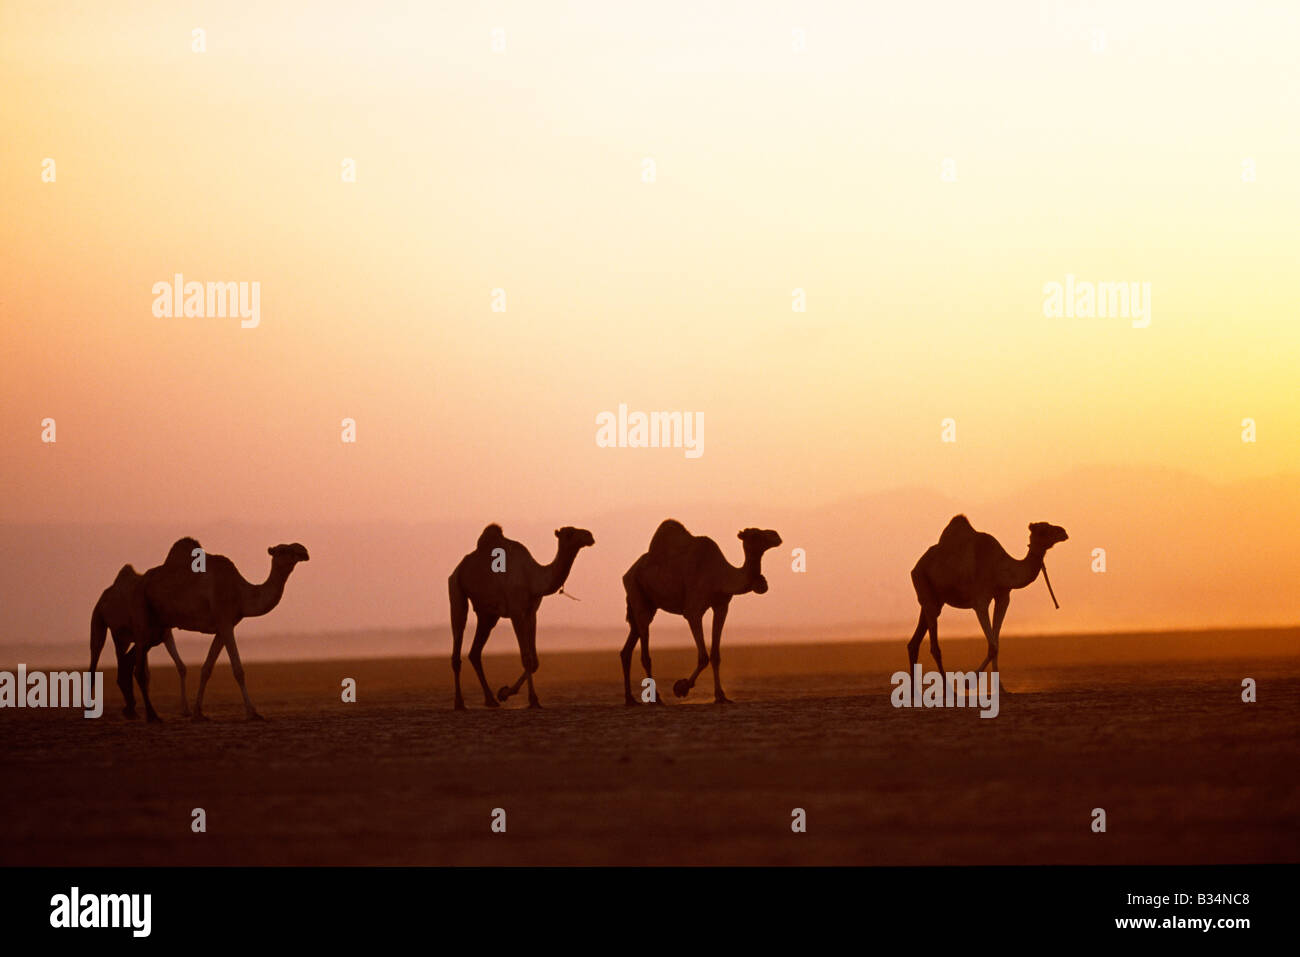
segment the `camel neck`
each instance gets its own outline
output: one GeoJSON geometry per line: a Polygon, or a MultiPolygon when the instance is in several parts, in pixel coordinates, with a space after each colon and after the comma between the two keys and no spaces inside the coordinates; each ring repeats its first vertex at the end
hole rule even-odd
{"type": "Polygon", "coordinates": [[[762,552],[756,549],[752,550],[746,545],[744,561],[740,567],[731,566],[732,570],[732,586],[734,594],[743,594],[753,590],[754,584],[761,575],[761,566],[762,552]]]}
{"type": "Polygon", "coordinates": [[[266,614],[273,609],[281,599],[286,582],[293,565],[283,565],[273,561],[271,570],[267,578],[263,583],[256,585],[246,583],[242,602],[244,617],[257,617],[266,614]]]}
{"type": "Polygon", "coordinates": [[[552,562],[542,568],[542,595],[549,595],[558,592],[563,586],[573,566],[577,553],[576,549],[559,548],[555,557],[552,562]]]}
{"type": "Polygon", "coordinates": [[[1023,560],[1013,560],[1010,577],[1009,588],[1021,588],[1026,587],[1035,581],[1042,569],[1046,549],[1032,544],[1023,560]]]}

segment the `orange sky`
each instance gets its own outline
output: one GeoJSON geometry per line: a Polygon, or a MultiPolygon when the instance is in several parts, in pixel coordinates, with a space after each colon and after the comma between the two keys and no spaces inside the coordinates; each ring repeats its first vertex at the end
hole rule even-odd
{"type": "MultiPolygon", "coordinates": [[[[423,14],[415,4],[212,4],[7,4],[0,14],[0,243],[0,423],[0,520],[70,522],[533,520],[558,526],[630,506],[670,510],[738,502],[798,510],[893,488],[930,489],[959,503],[996,498],[1080,467],[1158,466],[1225,483],[1299,472],[1300,270],[1300,129],[1295,118],[1297,8],[1289,3],[1234,7],[1030,4],[867,13],[854,4],[664,4],[616,11],[601,3],[510,4],[423,14]],[[253,330],[233,319],[155,318],[152,285],[177,273],[196,280],[260,282],[262,320],[253,330]],[[702,414],[705,452],[596,447],[596,415],[619,407],[702,414]],[[1067,277],[1152,284],[1152,322],[1044,316],[1044,287],[1067,277]],[[357,443],[340,442],[342,418],[357,420],[357,443]],[[40,442],[45,417],[57,420],[57,443],[40,442]],[[207,52],[191,52],[193,28],[206,29],[207,52]],[[491,311],[492,289],[506,290],[507,312],[491,311]],[[941,442],[941,420],[952,417],[958,441],[941,442]],[[1240,440],[1245,417],[1257,421],[1257,442],[1240,440]],[[356,160],[357,182],[341,181],[343,159],[356,160]],[[791,311],[793,289],[806,290],[807,312],[791,311]],[[55,160],[57,181],[41,182],[43,159],[55,160]]],[[[1092,504],[1119,508],[1122,485],[1092,504]]]]}

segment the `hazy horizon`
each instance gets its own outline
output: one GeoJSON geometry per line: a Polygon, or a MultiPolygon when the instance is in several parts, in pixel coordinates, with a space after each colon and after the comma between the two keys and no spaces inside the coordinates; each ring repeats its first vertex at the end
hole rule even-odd
{"type": "MultiPolygon", "coordinates": [[[[735,530],[753,524],[778,528],[785,543],[764,558],[770,593],[735,599],[728,622],[729,641],[752,642],[775,632],[822,640],[837,629],[846,636],[906,640],[917,614],[909,570],[953,513],[963,512],[1014,555],[1024,554],[1027,522],[1048,519],[1064,524],[1072,538],[1049,553],[1047,563],[1061,608],[1054,609],[1042,581],[1013,593],[1005,636],[1287,626],[1300,622],[1300,590],[1293,587],[1289,545],[1272,530],[1300,526],[1300,511],[1286,492],[1300,486],[1295,476],[1216,484],[1169,469],[1109,469],[1080,469],[1018,489],[1000,500],[959,502],[932,490],[915,489],[860,496],[822,508],[699,505],[670,512],[695,532],[713,536],[732,563],[742,560],[735,530]],[[1088,519],[1092,500],[1111,498],[1116,487],[1131,488],[1126,506],[1088,519]],[[1105,548],[1106,571],[1095,571],[1094,548],[1105,548]],[[793,571],[795,548],[804,549],[805,572],[793,571]],[[1200,517],[1194,525],[1183,520],[1189,507],[1200,517]],[[1222,584],[1228,568],[1239,585],[1222,584]]],[[[7,634],[0,642],[0,657],[22,647],[74,648],[87,642],[90,608],[125,562],[141,571],[161,560],[172,540],[194,534],[210,551],[231,557],[249,581],[262,581],[269,567],[268,545],[301,540],[313,557],[294,571],[280,605],[269,615],[240,623],[249,655],[265,659],[258,642],[292,636],[366,633],[395,646],[360,645],[355,653],[444,655],[450,646],[445,578],[487,521],[499,521],[543,563],[555,552],[554,527],[572,523],[592,528],[597,545],[580,553],[565,588],[578,601],[547,597],[538,619],[540,649],[618,648],[626,635],[621,574],[644,549],[663,512],[645,507],[593,514],[554,514],[551,521],[514,521],[500,514],[451,521],[346,523],[340,522],[0,523],[0,603],[7,609],[7,634]],[[406,640],[395,633],[420,631],[425,638],[406,640]]],[[[663,614],[652,625],[656,643],[682,644],[691,641],[682,618],[663,614]]],[[[939,622],[943,634],[976,635],[978,626],[970,611],[946,609],[939,622]]],[[[201,655],[209,639],[181,633],[178,642],[188,658],[201,655]]],[[[487,650],[499,654],[515,647],[508,624],[500,626],[487,650]]]]}

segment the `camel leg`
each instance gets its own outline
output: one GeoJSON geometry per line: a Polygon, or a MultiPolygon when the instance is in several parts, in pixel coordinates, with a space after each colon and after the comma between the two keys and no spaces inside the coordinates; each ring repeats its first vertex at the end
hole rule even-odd
{"type": "Polygon", "coordinates": [[[501,687],[497,693],[497,701],[504,702],[518,693],[519,689],[527,682],[529,690],[530,708],[542,708],[537,698],[533,681],[532,673],[525,669],[518,679],[511,685],[501,687]]]}
{"type": "MultiPolygon", "coordinates": [[[[535,635],[536,629],[536,619],[534,614],[511,619],[512,624],[521,648],[521,661],[523,657],[523,648],[528,647],[536,651],[535,635]]],[[[524,678],[527,682],[530,708],[541,708],[540,702],[536,694],[533,679],[533,671],[528,669],[527,662],[523,662],[525,670],[524,678]]],[[[511,693],[517,690],[519,686],[517,682],[511,693]]],[[[503,688],[502,693],[510,689],[503,688]]]]}
{"type": "Polygon", "coordinates": [[[918,660],[920,646],[928,627],[923,609],[919,616],[917,625],[913,635],[907,645],[909,662],[908,667],[909,681],[918,660]]]}
{"type": "Polygon", "coordinates": [[[988,612],[985,610],[983,618],[980,618],[980,611],[976,609],[977,618],[981,619],[981,627],[985,634],[987,645],[987,650],[985,658],[976,670],[977,675],[985,669],[992,659],[992,646],[993,642],[991,637],[992,631],[992,626],[985,627],[984,621],[987,621],[988,612]]]}
{"type": "Polygon", "coordinates": [[[702,614],[686,618],[697,648],[697,665],[690,678],[680,679],[674,684],[674,694],[678,697],[686,697],[693,686],[698,676],[709,664],[709,658],[703,641],[702,614]]]}
{"type": "Polygon", "coordinates": [[[662,706],[664,702],[659,692],[657,684],[653,678],[651,657],[648,645],[648,628],[654,614],[653,608],[648,614],[634,613],[629,609],[630,628],[628,637],[620,656],[624,674],[625,694],[625,704],[629,706],[640,705],[640,699],[633,695],[630,683],[630,667],[634,647],[639,639],[641,646],[641,661],[645,676],[652,682],[653,692],[652,703],[662,706]]]}
{"type": "Polygon", "coordinates": [[[993,632],[988,610],[987,606],[976,605],[974,610],[982,630],[988,642],[990,651],[991,652],[993,641],[993,632]]]}
{"type": "MultiPolygon", "coordinates": [[[[998,648],[999,642],[998,629],[1006,609],[1005,603],[1002,604],[1000,612],[995,602],[995,614],[997,618],[997,624],[990,624],[988,609],[979,607],[975,609],[988,643],[988,649],[985,660],[976,672],[983,671],[986,664],[992,663],[992,672],[998,672],[998,648]]],[[[1007,691],[1002,686],[999,675],[999,694],[1007,691]]]]}
{"type": "Polygon", "coordinates": [[[453,622],[453,646],[451,660],[454,682],[454,710],[465,710],[465,705],[460,684],[461,660],[461,649],[463,641],[463,634],[465,622],[461,621],[458,628],[453,622]]]}
{"type": "Polygon", "coordinates": [[[141,691],[141,696],[145,706],[146,720],[152,723],[161,723],[162,719],[153,708],[149,693],[150,672],[148,665],[147,650],[142,642],[137,642],[135,646],[135,675],[141,691]]]}
{"type": "Polygon", "coordinates": [[[724,693],[720,681],[720,642],[722,630],[726,619],[729,604],[725,602],[714,607],[711,625],[711,636],[710,661],[713,673],[716,703],[731,703],[724,693]]]}
{"type": "Polygon", "coordinates": [[[937,623],[938,615],[938,610],[931,610],[924,607],[922,612],[926,627],[930,635],[930,651],[943,681],[944,700],[947,704],[947,693],[948,683],[946,677],[946,671],[942,662],[941,650],[939,643],[937,623]]]}
{"type": "Polygon", "coordinates": [[[530,679],[530,673],[525,669],[514,683],[508,686],[504,686],[498,690],[497,696],[499,701],[504,702],[514,695],[518,693],[519,689],[530,679]]]}
{"type": "Polygon", "coordinates": [[[167,629],[164,639],[164,645],[174,662],[176,666],[181,688],[182,715],[187,717],[191,714],[188,702],[186,687],[187,670],[177,650],[171,629],[167,629]]]}
{"type": "Polygon", "coordinates": [[[998,663],[998,650],[1000,642],[1000,631],[1009,603],[1009,595],[1000,595],[995,597],[994,606],[994,614],[992,624],[992,672],[999,672],[999,693],[1012,693],[1002,685],[998,663]]]}
{"type": "MultiPolygon", "coordinates": [[[[527,683],[531,708],[540,708],[541,706],[536,694],[533,673],[525,666],[524,670],[516,681],[511,686],[503,686],[498,692],[498,700],[503,702],[518,692],[521,686],[527,683]]],[[[514,626],[517,635],[521,635],[520,628],[524,629],[522,635],[532,640],[532,647],[535,647],[535,638],[536,618],[527,619],[521,626],[514,626]]]]}
{"type": "Polygon", "coordinates": [[[485,696],[485,706],[493,708],[499,707],[497,699],[493,696],[488,684],[481,662],[482,650],[492,629],[500,617],[487,615],[478,615],[475,634],[467,657],[475,671],[485,696]]]}
{"type": "Polygon", "coordinates": [[[219,632],[214,637],[201,669],[200,678],[192,719],[197,722],[208,720],[202,711],[202,704],[206,686],[210,678],[217,659],[223,646],[223,635],[219,632]]]}
{"type": "Polygon", "coordinates": [[[657,683],[653,678],[651,657],[648,645],[648,630],[649,618],[640,628],[641,660],[645,677],[651,680],[653,689],[652,703],[661,707],[664,703],[662,697],[659,693],[657,683]]]}
{"type": "MultiPolygon", "coordinates": [[[[108,630],[106,627],[103,633],[99,633],[92,629],[92,633],[90,645],[91,655],[89,673],[93,676],[97,669],[97,664],[106,640],[108,630]]],[[[117,657],[120,664],[122,649],[116,646],[117,657]]],[[[115,634],[114,639],[115,646],[119,645],[115,634]]]]}
{"type": "Polygon", "coordinates": [[[454,710],[465,710],[465,705],[460,684],[461,662],[461,651],[465,628],[467,623],[468,603],[453,577],[449,585],[451,600],[451,624],[453,639],[453,646],[451,660],[454,682],[454,710]]]}
{"type": "Polygon", "coordinates": [[[135,665],[134,651],[118,648],[117,653],[117,672],[116,681],[123,696],[124,704],[123,715],[129,719],[137,718],[133,685],[133,674],[135,665]]]}
{"type": "MultiPolygon", "coordinates": [[[[628,637],[623,648],[620,653],[620,660],[623,672],[625,691],[625,705],[630,706],[638,705],[639,701],[633,696],[630,683],[630,669],[633,650],[639,638],[636,626],[632,624],[630,628],[628,637]]],[[[648,654],[643,647],[643,662],[648,662],[648,654]]]]}
{"type": "MultiPolygon", "coordinates": [[[[120,637],[118,632],[112,634],[117,667],[115,680],[123,696],[124,704],[123,715],[128,718],[136,718],[132,680],[135,659],[128,657],[127,650],[131,642],[120,637]]],[[[92,632],[90,673],[93,680],[109,629],[101,633],[92,632]]]]}
{"type": "Polygon", "coordinates": [[[975,618],[979,618],[979,628],[984,634],[984,640],[988,645],[988,650],[984,654],[984,659],[975,670],[976,675],[983,671],[985,666],[993,660],[993,625],[988,623],[988,605],[981,609],[976,605],[975,618]]]}
{"type": "Polygon", "coordinates": [[[248,720],[265,720],[255,709],[246,688],[245,674],[239,654],[232,628],[225,636],[225,645],[231,664],[234,676],[239,686],[246,708],[246,716],[248,720]]]}

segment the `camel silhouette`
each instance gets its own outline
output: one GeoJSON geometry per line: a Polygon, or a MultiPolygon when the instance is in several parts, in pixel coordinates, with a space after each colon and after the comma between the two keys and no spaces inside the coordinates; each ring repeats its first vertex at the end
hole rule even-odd
{"type": "MultiPolygon", "coordinates": [[[[132,629],[132,617],[139,590],[143,582],[143,577],[129,563],[120,570],[112,585],[102,593],[92,612],[90,648],[91,652],[90,673],[94,674],[108,634],[111,630],[117,663],[117,682],[126,703],[122,713],[131,720],[137,716],[133,687],[133,676],[138,646],[132,647],[136,637],[132,629]]],[[[190,715],[186,687],[187,669],[177,651],[171,629],[163,629],[159,637],[175,663],[180,682],[182,715],[190,715]]]]}
{"type": "Polygon", "coordinates": [[[916,630],[908,643],[909,675],[917,661],[921,642],[926,630],[930,632],[930,650],[940,672],[944,672],[937,631],[937,620],[943,605],[974,610],[987,642],[987,655],[976,672],[991,664],[991,672],[997,672],[1000,629],[1008,607],[1011,590],[1028,586],[1042,573],[1046,576],[1044,557],[1047,549],[1069,538],[1064,528],[1044,522],[1030,523],[1028,552],[1025,558],[1018,560],[1009,555],[992,535],[975,530],[964,515],[956,515],[945,527],[937,544],[928,549],[913,568],[911,576],[921,610],[916,630]],[[990,602],[994,605],[992,621],[989,614],[990,602]]]}
{"type": "Polygon", "coordinates": [[[308,551],[299,543],[275,545],[267,550],[272,559],[269,577],[261,584],[248,583],[226,556],[207,554],[205,571],[193,571],[191,557],[193,549],[201,546],[192,538],[176,541],[163,564],[145,572],[134,603],[133,631],[136,635],[151,634],[156,638],[142,644],[137,640],[136,673],[149,720],[159,720],[148,697],[147,649],[161,640],[162,631],[173,628],[215,635],[202,668],[192,720],[207,720],[201,709],[206,686],[221,650],[225,647],[250,720],[261,720],[247,692],[244,671],[235,640],[234,627],[243,619],[267,614],[279,604],[287,579],[298,563],[309,560],[308,551]]]}
{"type": "MultiPolygon", "coordinates": [[[[743,544],[744,561],[741,567],[732,566],[712,538],[692,535],[680,522],[670,519],[661,523],[652,537],[649,550],[635,561],[623,578],[630,631],[620,655],[624,679],[626,705],[639,704],[630,687],[630,667],[633,647],[640,639],[642,664],[647,678],[653,680],[647,630],[658,609],[683,616],[687,620],[698,651],[697,667],[690,677],[674,682],[674,695],[685,698],[704,668],[712,664],[716,703],[729,703],[720,683],[720,637],[732,596],[752,592],[763,594],[769,589],[760,567],[764,552],[782,543],[776,531],[747,528],[737,533],[743,544]],[[706,655],[702,623],[704,613],[711,608],[713,613],[711,651],[706,655]]],[[[653,701],[663,704],[656,690],[653,701]]]]}
{"type": "Polygon", "coordinates": [[[500,706],[490,690],[481,662],[482,651],[492,629],[502,617],[510,620],[516,635],[524,671],[515,685],[502,687],[497,696],[503,702],[527,682],[530,708],[541,708],[532,679],[539,665],[536,644],[536,617],[542,598],[561,590],[581,549],[595,544],[591,531],[567,526],[556,530],[557,550],[553,561],[545,566],[539,564],[522,544],[505,537],[500,525],[490,523],[480,535],[474,551],[464,556],[448,579],[453,646],[451,660],[455,687],[454,708],[462,711],[465,707],[460,681],[461,650],[470,604],[475,609],[476,629],[468,656],[482,687],[487,708],[500,706]]]}

